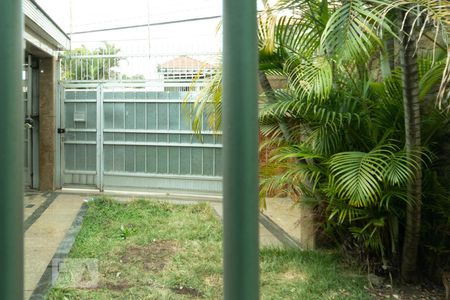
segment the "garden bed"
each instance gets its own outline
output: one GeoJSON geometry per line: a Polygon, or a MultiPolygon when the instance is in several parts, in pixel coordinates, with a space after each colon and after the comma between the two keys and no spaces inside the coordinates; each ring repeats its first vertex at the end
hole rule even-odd
{"type": "MultiPolygon", "coordinates": [[[[48,294],[48,299],[109,299],[113,298],[138,299],[187,299],[191,298],[218,299],[223,298],[222,263],[222,225],[208,204],[204,203],[193,205],[178,205],[153,201],[136,201],[126,204],[116,202],[110,199],[100,198],[90,203],[81,230],[69,255],[69,259],[82,259],[95,262],[98,273],[94,285],[87,286],[68,281],[66,276],[61,276],[48,294]]],[[[263,248],[260,255],[261,277],[261,299],[372,299],[364,287],[366,278],[344,268],[333,253],[303,251],[275,248],[263,248]]]]}

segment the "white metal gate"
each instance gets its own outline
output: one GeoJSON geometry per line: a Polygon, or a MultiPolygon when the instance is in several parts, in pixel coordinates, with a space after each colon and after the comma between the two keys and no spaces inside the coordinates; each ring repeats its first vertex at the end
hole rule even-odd
{"type": "Polygon", "coordinates": [[[38,85],[38,67],[35,58],[28,54],[23,70],[23,89],[24,111],[24,118],[25,122],[24,131],[25,142],[24,149],[24,180],[25,188],[30,188],[35,189],[39,187],[39,108],[38,85]]]}
{"type": "Polygon", "coordinates": [[[191,110],[192,100],[184,101],[186,92],[157,88],[149,82],[140,84],[98,83],[60,84],[61,108],[60,127],[58,131],[61,135],[61,175],[62,187],[95,187],[101,190],[108,189],[135,189],[172,191],[173,190],[216,193],[221,191],[222,174],[221,161],[222,154],[221,135],[215,135],[207,127],[207,122],[203,122],[201,137],[197,136],[192,129],[190,123],[185,117],[185,111],[191,110]]]}

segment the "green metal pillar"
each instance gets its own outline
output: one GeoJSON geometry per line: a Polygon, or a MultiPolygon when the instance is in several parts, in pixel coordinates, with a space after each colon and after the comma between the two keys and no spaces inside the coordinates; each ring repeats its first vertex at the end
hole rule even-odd
{"type": "Polygon", "coordinates": [[[259,258],[258,235],[258,132],[257,109],[257,60],[256,0],[223,0],[223,135],[224,139],[223,144],[224,173],[223,184],[224,242],[224,299],[229,300],[237,300],[241,299],[250,300],[259,298],[259,258]]]}
{"type": "Polygon", "coordinates": [[[0,0],[0,39],[2,43],[0,49],[0,167],[0,300],[12,300],[23,299],[23,206],[24,140],[23,136],[24,130],[24,119],[22,85],[22,66],[24,57],[22,32],[23,32],[22,0],[0,0]]]}

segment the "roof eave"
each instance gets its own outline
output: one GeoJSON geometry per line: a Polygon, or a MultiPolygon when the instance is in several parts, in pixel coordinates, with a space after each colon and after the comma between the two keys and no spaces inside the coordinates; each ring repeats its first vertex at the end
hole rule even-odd
{"type": "Polygon", "coordinates": [[[25,17],[25,31],[30,35],[38,35],[40,39],[46,41],[44,42],[54,50],[52,51],[65,50],[70,48],[70,39],[67,35],[44,11],[41,7],[31,0],[24,0],[23,5],[23,10],[25,17]]]}

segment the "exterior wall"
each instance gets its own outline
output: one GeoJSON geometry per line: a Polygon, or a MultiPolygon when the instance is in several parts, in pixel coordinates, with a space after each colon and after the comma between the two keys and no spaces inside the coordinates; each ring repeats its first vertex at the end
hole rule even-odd
{"type": "MultiPolygon", "coordinates": [[[[39,109],[33,109],[32,118],[39,118],[36,123],[38,126],[34,128],[40,134],[34,134],[32,142],[33,146],[39,149],[33,149],[32,153],[34,161],[39,161],[39,183],[34,185],[33,188],[38,185],[39,190],[44,191],[50,191],[55,189],[56,173],[55,167],[56,159],[56,150],[59,145],[56,145],[56,114],[57,116],[56,97],[57,67],[57,61],[58,51],[70,48],[70,39],[64,32],[46,13],[34,0],[23,0],[22,8],[24,25],[23,30],[23,35],[25,42],[25,52],[39,59],[39,69],[33,78],[37,78],[37,89],[35,89],[39,99],[39,109]]],[[[37,178],[36,170],[34,170],[35,177],[32,179],[37,178]]],[[[32,103],[36,103],[35,98],[32,103]]]]}
{"type": "Polygon", "coordinates": [[[55,76],[56,68],[56,58],[43,58],[39,60],[39,96],[40,126],[39,160],[40,164],[39,168],[40,176],[40,185],[39,189],[42,191],[49,191],[54,190],[55,168],[55,155],[56,145],[55,141],[56,137],[56,82],[55,76]]]}
{"type": "Polygon", "coordinates": [[[313,208],[306,204],[300,202],[298,205],[299,207],[299,217],[298,224],[300,231],[299,239],[302,246],[305,250],[312,250],[317,249],[317,236],[318,230],[315,215],[313,208]]]}
{"type": "MultiPolygon", "coordinates": [[[[281,196],[286,198],[266,198],[266,204],[267,208],[264,213],[270,217],[274,221],[296,240],[304,250],[312,250],[317,248],[316,242],[317,236],[317,231],[314,212],[311,207],[301,202],[301,199],[297,202],[292,201],[288,195],[276,191],[272,194],[267,195],[267,197],[281,196]]],[[[273,89],[278,89],[285,88],[287,84],[287,79],[279,76],[268,76],[268,79],[273,89]]],[[[268,164],[271,149],[265,149],[264,151],[260,151],[259,156],[260,164],[268,164]]],[[[259,137],[259,142],[263,143],[265,138],[261,134],[259,137]]],[[[263,91],[260,85],[258,85],[258,92],[262,93],[263,91]]]]}
{"type": "MultiPolygon", "coordinates": [[[[267,77],[273,89],[277,89],[286,88],[287,84],[287,78],[281,77],[282,76],[271,75],[267,75],[267,77]]],[[[262,93],[263,91],[261,86],[258,80],[258,93],[262,93]]]]}
{"type": "MultiPolygon", "coordinates": [[[[269,75],[267,77],[271,86],[273,90],[279,89],[286,88],[287,83],[287,79],[283,77],[279,76],[269,75]]],[[[269,163],[270,155],[271,150],[274,150],[266,147],[265,149],[259,151],[259,161],[260,165],[265,165],[269,163]]],[[[273,192],[275,193],[270,194],[266,195],[269,197],[280,196],[288,196],[283,193],[281,193],[277,191],[273,192]]],[[[266,141],[267,137],[264,137],[260,132],[259,137],[259,143],[260,145],[266,141]]],[[[263,93],[263,90],[261,86],[258,81],[258,92],[259,94],[263,93]]]]}

